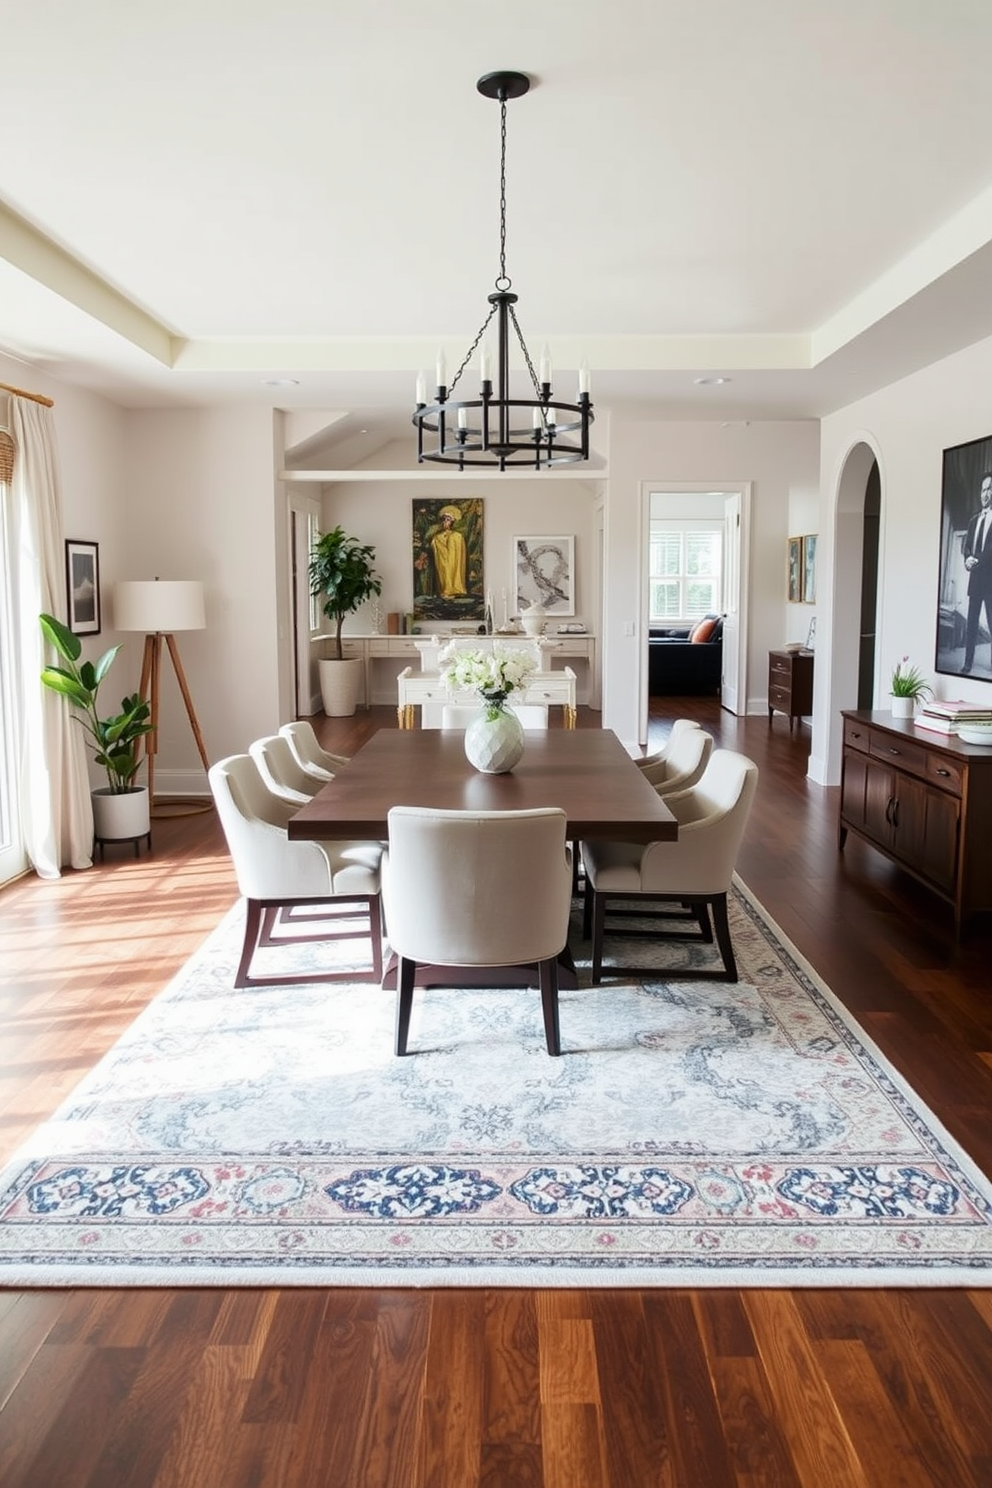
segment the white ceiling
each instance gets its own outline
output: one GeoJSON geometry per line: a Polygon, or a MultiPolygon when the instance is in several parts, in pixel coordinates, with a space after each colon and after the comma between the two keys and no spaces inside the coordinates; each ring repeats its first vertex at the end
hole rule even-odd
{"type": "Polygon", "coordinates": [[[408,426],[417,369],[432,371],[439,344],[456,368],[481,325],[498,267],[499,105],[477,94],[476,79],[499,67],[528,72],[533,89],[508,107],[507,263],[531,355],[550,343],[560,396],[571,395],[580,359],[592,366],[594,401],[670,418],[815,417],[992,332],[992,137],[988,109],[992,6],[987,0],[502,0],[498,7],[472,0],[426,10],[403,0],[176,0],[162,8],[121,0],[47,0],[4,18],[0,96],[0,349],[132,407],[242,400],[349,413],[339,428],[408,426]],[[721,373],[729,382],[699,386],[695,378],[721,373]]]}

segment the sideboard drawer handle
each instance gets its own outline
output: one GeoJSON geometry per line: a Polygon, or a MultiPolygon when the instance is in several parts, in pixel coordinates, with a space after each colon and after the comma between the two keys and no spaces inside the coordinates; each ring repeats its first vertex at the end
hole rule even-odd
{"type": "Polygon", "coordinates": [[[890,748],[889,753],[894,756],[898,756],[900,753],[899,749],[895,748],[890,748]]]}
{"type": "Polygon", "coordinates": [[[942,777],[949,777],[951,773],[950,771],[944,768],[938,768],[936,771],[937,774],[942,777]]]}

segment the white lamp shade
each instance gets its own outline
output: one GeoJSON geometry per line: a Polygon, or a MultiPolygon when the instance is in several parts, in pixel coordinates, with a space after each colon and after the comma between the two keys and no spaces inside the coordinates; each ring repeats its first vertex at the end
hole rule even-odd
{"type": "Polygon", "coordinates": [[[114,629],[147,633],[202,629],[206,625],[202,582],[198,581],[121,581],[114,586],[114,629]]]}

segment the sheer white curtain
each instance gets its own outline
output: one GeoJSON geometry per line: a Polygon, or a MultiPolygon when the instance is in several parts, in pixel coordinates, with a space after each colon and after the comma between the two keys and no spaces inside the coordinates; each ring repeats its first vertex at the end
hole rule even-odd
{"type": "Polygon", "coordinates": [[[18,713],[20,809],[25,849],[35,871],[43,878],[57,878],[63,865],[79,869],[91,867],[93,825],[83,736],[64,699],[40,685],[40,673],[46,661],[38,616],[44,611],[66,620],[64,552],[57,442],[51,409],[15,395],[10,400],[9,425],[16,448],[10,494],[10,573],[18,713]]]}

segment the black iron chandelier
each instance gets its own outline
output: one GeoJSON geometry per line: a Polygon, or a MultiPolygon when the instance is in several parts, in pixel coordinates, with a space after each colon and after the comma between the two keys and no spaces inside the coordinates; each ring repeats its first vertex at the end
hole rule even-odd
{"type": "Polygon", "coordinates": [[[511,466],[544,467],[589,459],[589,427],[593,420],[588,367],[580,367],[577,403],[563,402],[553,396],[550,353],[542,353],[537,376],[514,310],[518,300],[506,271],[506,100],[521,97],[529,90],[530,80],[525,74],[500,70],[480,78],[477,91],[501,102],[500,271],[489,299],[490,311],[449,386],[443,354],[438,357],[435,402],[427,403],[425,374],[417,375],[415,423],[418,433],[418,460],[452,464],[460,468],[470,465],[494,466],[502,471],[511,466]],[[510,398],[510,325],[516,335],[534,391],[533,398],[510,398]],[[480,395],[474,399],[453,399],[454,391],[477,349],[480,353],[480,395]],[[495,380],[490,349],[484,338],[495,318],[497,343],[495,380]]]}

